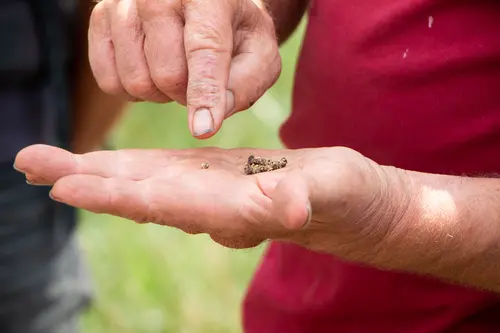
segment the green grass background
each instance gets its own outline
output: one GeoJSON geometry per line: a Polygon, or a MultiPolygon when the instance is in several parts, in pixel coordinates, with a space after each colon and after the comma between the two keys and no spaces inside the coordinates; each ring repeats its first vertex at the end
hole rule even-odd
{"type": "MultiPolygon", "coordinates": [[[[205,235],[191,236],[167,227],[137,225],[132,222],[106,215],[98,215],[82,212],[79,234],[93,280],[96,298],[93,307],[82,318],[83,333],[212,333],[241,332],[241,301],[262,252],[263,248],[239,251],[226,249],[214,243],[205,235]]],[[[200,146],[277,148],[281,146],[277,130],[289,114],[295,66],[304,28],[304,24],[282,48],[283,70],[279,80],[250,110],[236,115],[227,120],[219,133],[210,140],[196,140],[189,134],[185,110],[177,105],[138,104],[131,108],[112,134],[112,143],[118,148],[187,148],[200,146]]]]}

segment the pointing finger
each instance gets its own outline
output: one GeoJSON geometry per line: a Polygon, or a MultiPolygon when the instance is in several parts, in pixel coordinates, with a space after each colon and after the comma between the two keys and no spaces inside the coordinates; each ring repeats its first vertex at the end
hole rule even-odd
{"type": "Polygon", "coordinates": [[[189,74],[187,92],[187,99],[188,113],[191,132],[195,137],[202,138],[210,137],[218,131],[225,117],[227,108],[226,103],[226,93],[233,47],[233,38],[232,33],[234,8],[230,1],[185,0],[185,22],[184,42],[189,74]]]}

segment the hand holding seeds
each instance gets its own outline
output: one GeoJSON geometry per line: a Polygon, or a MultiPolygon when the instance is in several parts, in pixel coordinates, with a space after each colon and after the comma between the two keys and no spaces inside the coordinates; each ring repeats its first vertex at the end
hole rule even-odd
{"type": "Polygon", "coordinates": [[[76,155],[61,149],[44,145],[35,145],[23,149],[16,158],[15,167],[26,175],[28,182],[35,185],[53,185],[52,196],[54,200],[94,212],[111,214],[142,223],[154,223],[177,228],[189,233],[206,233],[222,245],[234,248],[246,248],[255,246],[268,239],[291,241],[314,249],[315,239],[336,233],[337,246],[370,240],[365,231],[375,232],[382,213],[388,216],[385,196],[380,198],[385,182],[377,170],[381,167],[357,152],[344,148],[332,148],[289,150],[232,149],[206,148],[182,150],[131,150],[105,151],[76,155]]]}

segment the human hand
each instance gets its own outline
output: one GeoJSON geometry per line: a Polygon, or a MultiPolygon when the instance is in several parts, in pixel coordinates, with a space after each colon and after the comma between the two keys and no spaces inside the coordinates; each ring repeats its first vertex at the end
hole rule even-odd
{"type": "Polygon", "coordinates": [[[93,8],[89,31],[89,60],[96,80],[101,89],[109,94],[127,96],[131,99],[158,102],[168,102],[172,100],[187,106],[190,131],[198,138],[212,137],[219,129],[224,119],[236,112],[249,108],[277,79],[281,70],[281,61],[273,21],[265,9],[258,6],[260,0],[179,0],[161,1],[139,0],[102,0],[93,8]]]}
{"type": "Polygon", "coordinates": [[[149,222],[174,227],[189,233],[207,233],[218,243],[231,248],[246,248],[255,246],[268,239],[290,241],[318,251],[324,251],[351,258],[372,253],[390,231],[399,211],[401,196],[395,194],[382,167],[358,153],[346,148],[328,148],[289,150],[231,149],[206,148],[182,150],[127,150],[94,152],[82,155],[75,155],[58,148],[42,145],[24,148],[16,157],[15,168],[26,174],[27,181],[36,185],[54,185],[51,194],[55,200],[97,213],[107,213],[143,223],[149,222]],[[286,167],[274,171],[247,175],[242,171],[250,153],[277,160],[284,156],[288,161],[286,167]],[[210,163],[208,169],[202,168],[202,163],[210,163]]]}

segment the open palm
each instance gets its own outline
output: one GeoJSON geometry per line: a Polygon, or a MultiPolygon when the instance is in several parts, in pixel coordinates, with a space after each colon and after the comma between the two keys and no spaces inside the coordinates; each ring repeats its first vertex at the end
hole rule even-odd
{"type": "Polygon", "coordinates": [[[345,209],[345,198],[353,195],[351,187],[367,181],[363,170],[369,168],[366,160],[359,154],[344,148],[332,148],[289,150],[234,149],[204,148],[181,150],[127,150],[94,152],[82,155],[76,155],[61,149],[44,145],[35,145],[26,148],[18,154],[15,165],[18,170],[26,174],[27,182],[36,185],[54,185],[51,194],[55,200],[97,213],[106,213],[126,218],[141,223],[154,223],[174,227],[189,233],[206,233],[222,245],[235,248],[253,247],[268,239],[285,239],[302,228],[311,217],[310,211],[312,205],[315,221],[323,222],[331,219],[334,213],[345,218],[347,212],[335,210],[345,209]],[[247,176],[243,170],[250,155],[261,156],[275,160],[285,157],[288,161],[286,168],[247,176]],[[343,204],[336,209],[336,202],[343,204]]]}

